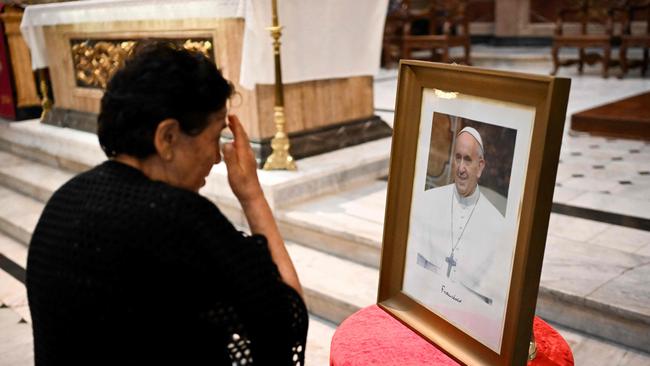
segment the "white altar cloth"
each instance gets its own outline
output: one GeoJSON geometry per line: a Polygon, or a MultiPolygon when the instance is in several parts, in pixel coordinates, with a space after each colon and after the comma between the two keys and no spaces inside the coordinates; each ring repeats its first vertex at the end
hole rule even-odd
{"type": "MultiPolygon", "coordinates": [[[[383,31],[388,4],[388,0],[278,0],[279,23],[284,27],[281,42],[281,49],[283,82],[288,83],[311,80],[339,78],[363,75],[375,75],[379,70],[383,31]]],[[[257,84],[274,84],[274,75],[272,40],[269,33],[265,28],[271,23],[271,0],[247,0],[246,13],[246,25],[240,81],[241,86],[250,88],[257,84]]]]}
{"type": "MultiPolygon", "coordinates": [[[[388,0],[278,0],[280,24],[284,26],[282,41],[282,70],[285,83],[376,74],[379,69],[381,46],[388,0]]],[[[240,84],[250,89],[256,84],[274,84],[272,39],[266,27],[271,24],[271,0],[87,0],[81,1],[27,6],[21,25],[21,32],[31,52],[33,69],[49,67],[42,27],[51,25],[126,20],[209,18],[245,18],[245,25],[240,84]]]]}

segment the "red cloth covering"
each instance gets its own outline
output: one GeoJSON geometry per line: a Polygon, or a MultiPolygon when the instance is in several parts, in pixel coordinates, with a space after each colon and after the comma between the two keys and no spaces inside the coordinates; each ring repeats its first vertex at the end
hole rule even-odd
{"type": "MultiPolygon", "coordinates": [[[[12,78],[10,72],[8,53],[4,29],[0,21],[0,117],[12,119],[16,119],[16,113],[14,103],[12,84],[12,78]]],[[[0,13],[4,10],[5,5],[0,3],[0,13]]]]}
{"type": "MultiPolygon", "coordinates": [[[[456,362],[377,306],[373,305],[365,308],[352,315],[341,324],[336,331],[332,340],[330,358],[330,366],[386,365],[419,366],[426,365],[457,366],[456,362]]],[[[535,360],[527,364],[530,366],[572,366],[574,362],[572,353],[568,345],[561,335],[537,316],[534,320],[534,332],[537,344],[537,356],[535,360]]]]}

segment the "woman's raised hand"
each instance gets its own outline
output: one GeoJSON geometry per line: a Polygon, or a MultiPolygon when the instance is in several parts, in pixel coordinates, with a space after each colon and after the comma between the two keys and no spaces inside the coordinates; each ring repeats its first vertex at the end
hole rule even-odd
{"type": "Polygon", "coordinates": [[[241,123],[236,115],[228,115],[228,125],[233,134],[234,141],[223,145],[223,151],[224,161],[227,168],[229,185],[235,195],[242,204],[248,203],[259,198],[264,198],[257,174],[257,164],[247,135],[241,123]]]}
{"type": "Polygon", "coordinates": [[[267,238],[268,246],[272,257],[284,282],[293,288],[302,296],[302,289],[295,268],[287,251],[271,210],[263,194],[257,175],[257,165],[247,136],[238,118],[234,115],[228,116],[229,126],[233,134],[234,141],[223,146],[223,153],[228,173],[228,180],[232,190],[238,199],[241,205],[248,222],[251,233],[263,235],[267,238]]]}

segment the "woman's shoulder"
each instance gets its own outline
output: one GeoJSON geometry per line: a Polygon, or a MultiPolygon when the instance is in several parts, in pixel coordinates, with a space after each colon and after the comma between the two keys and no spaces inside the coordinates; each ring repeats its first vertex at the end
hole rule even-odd
{"type": "Polygon", "coordinates": [[[97,209],[114,209],[118,211],[126,210],[134,214],[144,213],[143,217],[157,218],[164,217],[192,219],[199,217],[226,220],[221,212],[214,203],[202,195],[158,181],[153,181],[148,178],[139,170],[114,161],[109,160],[97,166],[72,178],[55,192],[50,201],[77,202],[87,208],[92,205],[97,209]]]}

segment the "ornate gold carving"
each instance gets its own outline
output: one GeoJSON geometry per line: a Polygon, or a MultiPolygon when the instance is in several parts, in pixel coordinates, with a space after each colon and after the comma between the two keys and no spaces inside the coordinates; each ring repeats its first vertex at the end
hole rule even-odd
{"type": "Polygon", "coordinates": [[[197,51],[203,53],[207,57],[211,58],[212,45],[212,41],[206,40],[194,41],[189,39],[183,43],[183,48],[192,51],[197,51]]]}
{"type": "Polygon", "coordinates": [[[136,41],[125,41],[121,42],[105,41],[101,41],[91,44],[89,40],[71,45],[76,78],[79,84],[86,86],[105,88],[109,79],[117,68],[120,67],[135,45],[136,41]]]}
{"type": "MultiPolygon", "coordinates": [[[[71,46],[76,81],[78,86],[104,89],[113,73],[120,67],[138,43],[138,40],[73,40],[71,46]]],[[[203,53],[206,57],[213,58],[212,53],[213,45],[211,40],[205,39],[196,40],[190,39],[183,40],[169,40],[188,50],[203,53]]]]}

